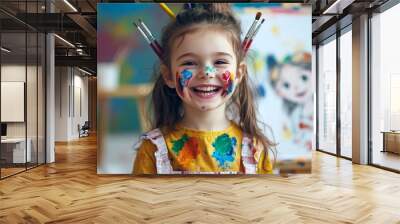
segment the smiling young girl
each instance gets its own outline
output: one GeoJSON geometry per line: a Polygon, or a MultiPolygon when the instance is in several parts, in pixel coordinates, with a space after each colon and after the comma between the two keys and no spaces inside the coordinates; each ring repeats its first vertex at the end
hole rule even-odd
{"type": "Polygon", "coordinates": [[[163,31],[161,45],[163,49],[163,55],[159,73],[152,94],[152,98],[154,114],[154,130],[144,134],[136,145],[137,152],[133,168],[133,174],[263,174],[272,172],[272,163],[270,159],[269,150],[272,144],[268,138],[264,136],[257,120],[252,90],[249,85],[249,78],[244,60],[245,54],[242,48],[240,23],[233,16],[228,4],[199,4],[194,8],[183,10],[163,31]]]}

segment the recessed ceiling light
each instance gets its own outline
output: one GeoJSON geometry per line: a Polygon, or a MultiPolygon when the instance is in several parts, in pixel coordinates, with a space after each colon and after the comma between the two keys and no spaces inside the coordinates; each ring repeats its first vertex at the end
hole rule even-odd
{"type": "Polygon", "coordinates": [[[65,39],[60,36],[56,34],[53,35],[65,43],[73,48],[75,48],[75,45],[74,45],[65,39]]]}
{"type": "Polygon", "coordinates": [[[88,75],[92,76],[92,74],[85,70],[78,67],[78,71],[79,70],[84,73],[88,75]]]}
{"type": "Polygon", "coordinates": [[[64,0],[64,1],[74,12],[78,12],[78,10],[69,2],[67,1],[69,0],[64,0]]]}
{"type": "Polygon", "coordinates": [[[342,14],[344,9],[346,8],[354,2],[356,0],[336,0],[325,10],[324,11],[322,14],[326,15],[327,14],[342,14]]]}
{"type": "Polygon", "coordinates": [[[7,53],[10,53],[12,51],[4,47],[1,47],[1,51],[3,51],[7,53]]]}

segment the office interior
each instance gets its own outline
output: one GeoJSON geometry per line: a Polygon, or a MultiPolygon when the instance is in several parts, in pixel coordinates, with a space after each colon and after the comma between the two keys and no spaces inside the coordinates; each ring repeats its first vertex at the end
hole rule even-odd
{"type": "MultiPolygon", "coordinates": [[[[97,75],[96,52],[96,4],[111,2],[132,2],[136,1],[64,0],[1,0],[0,5],[0,38],[1,54],[0,58],[1,106],[0,184],[4,186],[14,178],[23,177],[28,178],[34,170],[56,166],[59,155],[65,156],[80,152],[80,145],[90,138],[96,143],[97,123],[97,75]],[[72,144],[68,151],[63,151],[67,144],[72,144]]],[[[400,172],[400,65],[397,54],[400,50],[400,33],[397,28],[400,20],[400,2],[395,0],[306,0],[294,2],[312,4],[312,13],[313,73],[316,78],[315,109],[315,146],[313,155],[328,156],[336,161],[328,164],[330,169],[335,169],[341,162],[351,162],[351,166],[346,166],[353,172],[361,165],[368,168],[368,173],[382,173],[395,176],[400,172]]]]}
{"type": "Polygon", "coordinates": [[[1,76],[1,117],[0,178],[3,179],[41,165],[55,162],[55,143],[72,141],[96,131],[96,69],[95,12],[96,2],[88,2],[80,6],[80,10],[89,12],[88,18],[90,22],[82,15],[75,15],[63,18],[60,13],[72,10],[69,5],[61,1],[6,1],[0,2],[1,76]],[[91,30],[83,31],[83,23],[91,30]],[[73,21],[82,21],[80,25],[73,21]],[[91,33],[87,37],[82,33],[91,33]]]}

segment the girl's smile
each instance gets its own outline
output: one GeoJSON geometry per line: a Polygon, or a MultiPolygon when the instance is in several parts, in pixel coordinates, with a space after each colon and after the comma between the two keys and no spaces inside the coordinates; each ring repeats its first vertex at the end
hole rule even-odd
{"type": "Polygon", "coordinates": [[[222,94],[222,90],[223,90],[222,86],[215,85],[209,84],[201,84],[190,88],[191,92],[192,93],[201,100],[207,100],[222,94]]]}

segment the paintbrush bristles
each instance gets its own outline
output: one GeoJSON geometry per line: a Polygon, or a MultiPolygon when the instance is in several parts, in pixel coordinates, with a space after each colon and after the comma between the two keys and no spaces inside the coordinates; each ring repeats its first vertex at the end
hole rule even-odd
{"type": "Polygon", "coordinates": [[[259,20],[261,17],[262,13],[261,12],[257,12],[255,19],[255,20],[259,20]]]}
{"type": "Polygon", "coordinates": [[[257,12],[256,17],[255,15],[255,19],[252,24],[250,28],[246,34],[245,39],[245,41],[249,38],[252,32],[253,32],[256,25],[262,14],[261,12],[257,12]]]}

